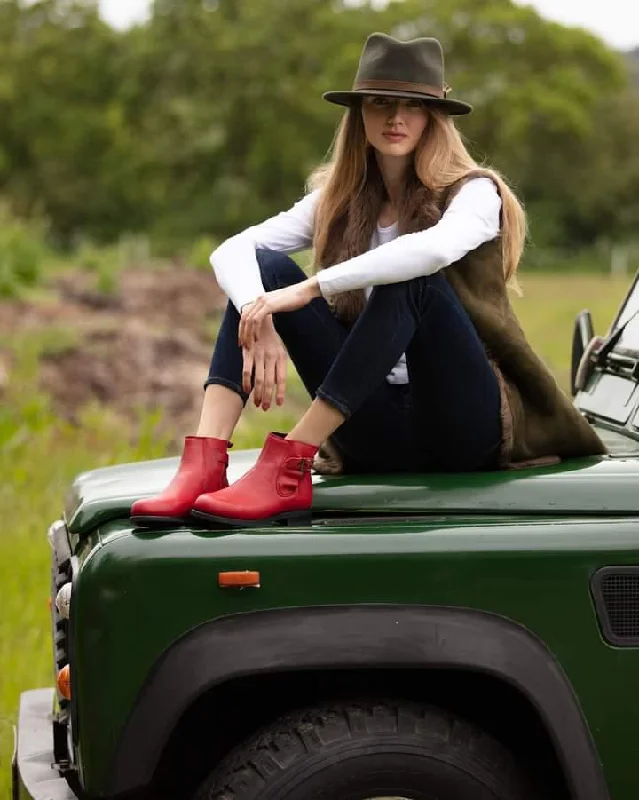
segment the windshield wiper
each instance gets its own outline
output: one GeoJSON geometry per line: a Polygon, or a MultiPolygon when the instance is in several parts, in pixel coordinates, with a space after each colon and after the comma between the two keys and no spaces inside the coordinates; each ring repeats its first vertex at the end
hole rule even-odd
{"type": "MultiPolygon", "coordinates": [[[[617,329],[603,344],[594,354],[596,363],[599,366],[603,366],[608,360],[611,353],[618,344],[622,337],[630,322],[634,320],[639,314],[639,310],[638,310],[628,318],[624,324],[617,329]]],[[[628,360],[634,360],[636,363],[636,359],[625,359],[628,360]]]]}

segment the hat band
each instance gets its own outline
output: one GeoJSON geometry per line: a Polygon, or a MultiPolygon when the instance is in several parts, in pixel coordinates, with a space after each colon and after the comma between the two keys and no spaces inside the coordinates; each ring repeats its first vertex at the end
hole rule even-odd
{"type": "Polygon", "coordinates": [[[405,91],[430,95],[441,99],[445,99],[446,93],[442,87],[437,87],[425,84],[404,81],[386,80],[361,80],[356,82],[353,88],[354,91],[373,90],[378,90],[405,91]]]}

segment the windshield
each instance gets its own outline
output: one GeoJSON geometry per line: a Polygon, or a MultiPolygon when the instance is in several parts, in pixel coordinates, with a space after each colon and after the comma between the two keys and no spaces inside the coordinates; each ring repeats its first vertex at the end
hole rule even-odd
{"type": "Polygon", "coordinates": [[[627,322],[628,324],[615,348],[616,351],[631,351],[635,353],[639,353],[639,287],[638,274],[635,279],[624,303],[611,329],[610,334],[612,334],[627,322]]]}

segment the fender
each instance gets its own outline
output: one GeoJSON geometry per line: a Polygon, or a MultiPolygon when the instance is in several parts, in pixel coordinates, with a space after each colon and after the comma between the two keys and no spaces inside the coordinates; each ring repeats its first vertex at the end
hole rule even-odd
{"type": "Polygon", "coordinates": [[[571,686],[561,668],[546,646],[525,628],[505,618],[476,610],[417,606],[364,605],[354,606],[295,608],[251,612],[224,617],[205,623],[180,638],[163,654],[149,676],[123,731],[114,759],[108,771],[111,794],[119,794],[149,784],[169,737],[184,711],[211,688],[236,677],[302,669],[381,668],[465,669],[486,674],[511,684],[530,701],[539,714],[553,742],[572,796],[581,800],[605,800],[608,796],[602,769],[588,728],[571,686]]]}

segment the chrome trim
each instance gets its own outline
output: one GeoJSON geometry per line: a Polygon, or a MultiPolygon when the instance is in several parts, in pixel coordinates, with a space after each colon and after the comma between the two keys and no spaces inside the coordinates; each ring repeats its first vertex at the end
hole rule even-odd
{"type": "Polygon", "coordinates": [[[47,536],[49,542],[55,557],[56,562],[58,566],[62,566],[71,559],[71,549],[69,541],[67,526],[63,520],[60,519],[55,521],[50,525],[47,536]]]}

